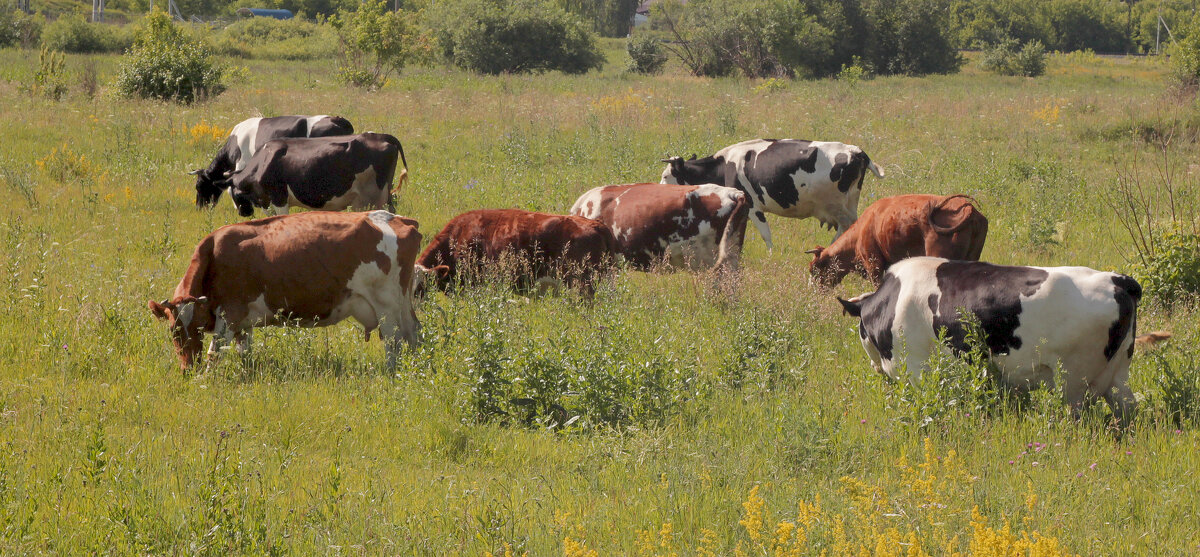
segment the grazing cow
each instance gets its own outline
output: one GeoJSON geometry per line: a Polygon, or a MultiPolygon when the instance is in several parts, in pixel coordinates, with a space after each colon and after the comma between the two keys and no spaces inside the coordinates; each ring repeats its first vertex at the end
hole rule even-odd
{"type": "Polygon", "coordinates": [[[394,189],[400,189],[407,174],[402,146],[396,138],[387,134],[365,133],[351,136],[276,139],[266,143],[254,156],[246,167],[230,178],[232,196],[241,216],[251,217],[255,206],[269,210],[275,214],[286,213],[290,207],[304,207],[329,211],[339,211],[349,207],[361,209],[393,209],[392,182],[398,158],[405,163],[394,189]]]}
{"type": "Polygon", "coordinates": [[[894,380],[903,369],[916,379],[936,346],[939,330],[946,329],[945,338],[951,349],[960,353],[969,349],[960,309],[972,313],[978,319],[993,364],[998,368],[1002,381],[1012,389],[1027,390],[1054,383],[1056,365],[1065,371],[1062,387],[1065,401],[1075,410],[1096,397],[1103,397],[1122,424],[1128,423],[1137,403],[1127,383],[1135,337],[1136,309],[1143,290],[1132,277],[1080,267],[1023,267],[915,256],[890,266],[878,290],[850,300],[839,300],[847,313],[860,318],[859,335],[875,369],[894,380]]]}
{"type": "Polygon", "coordinates": [[[198,207],[206,207],[215,205],[222,193],[229,185],[228,178],[235,172],[243,169],[255,153],[269,140],[292,137],[321,137],[354,134],[353,125],[347,120],[339,116],[318,115],[314,116],[282,116],[270,118],[250,118],[239,123],[232,129],[225,143],[207,168],[195,170],[189,173],[196,176],[196,203],[198,207]]]}
{"type": "Polygon", "coordinates": [[[252,327],[294,322],[307,327],[331,325],[351,316],[364,326],[367,339],[378,326],[388,354],[389,364],[395,364],[397,342],[416,343],[419,326],[412,304],[412,275],[421,240],[416,221],[380,211],[365,213],[312,212],[267,218],[221,227],[201,241],[171,299],[147,304],[155,316],[168,322],[180,363],[185,370],[192,366],[202,347],[204,333],[214,334],[208,356],[215,357],[223,343],[233,339],[241,351],[249,349],[252,327]]]}
{"type": "Polygon", "coordinates": [[[963,195],[945,196],[914,194],[884,198],[870,205],[849,229],[826,248],[819,246],[806,252],[815,256],[809,266],[810,274],[823,286],[836,286],[850,271],[855,271],[878,286],[889,266],[902,259],[924,255],[955,260],[979,261],[988,229],[988,219],[975,207],[973,198],[963,195]]]}
{"type": "Polygon", "coordinates": [[[737,270],[750,206],[743,193],[735,189],[709,184],[696,186],[644,184],[600,186],[583,194],[572,207],[571,214],[598,220],[611,229],[623,258],[633,267],[648,270],[663,262],[672,267],[699,270],[715,269],[732,272],[737,270]]]}
{"type": "Polygon", "coordinates": [[[506,255],[516,257],[512,264],[521,266],[517,277],[522,283],[551,284],[560,276],[568,285],[574,285],[587,297],[594,295],[593,279],[596,272],[603,272],[613,261],[617,253],[616,242],[611,231],[601,222],[577,216],[556,215],[512,209],[487,209],[467,212],[455,217],[436,235],[417,260],[418,271],[424,273],[433,272],[437,277],[436,285],[444,289],[457,274],[465,272],[464,265],[492,265],[503,260],[506,255]]]}
{"type": "Polygon", "coordinates": [[[663,170],[661,184],[698,184],[713,183],[739,189],[747,195],[752,205],[753,221],[770,250],[772,246],[771,234],[763,211],[794,219],[815,217],[826,227],[838,229],[835,239],[846,231],[856,218],[858,201],[866,171],[870,170],[882,179],[884,173],[859,147],[836,142],[823,142],[788,139],[754,139],[728,146],[708,157],[688,160],[677,157],[662,160],[670,164],[663,170]]]}

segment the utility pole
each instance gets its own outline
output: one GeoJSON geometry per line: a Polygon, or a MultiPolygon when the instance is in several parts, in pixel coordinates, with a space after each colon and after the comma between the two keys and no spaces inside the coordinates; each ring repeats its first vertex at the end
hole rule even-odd
{"type": "Polygon", "coordinates": [[[104,14],[105,0],[92,0],[92,22],[98,23],[104,21],[104,14]]]}

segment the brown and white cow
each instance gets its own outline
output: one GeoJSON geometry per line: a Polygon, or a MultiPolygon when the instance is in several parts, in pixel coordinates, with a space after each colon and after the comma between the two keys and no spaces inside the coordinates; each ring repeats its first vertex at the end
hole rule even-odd
{"type": "Polygon", "coordinates": [[[744,193],[736,189],[711,184],[699,185],[665,185],[646,183],[597,187],[583,194],[573,205],[571,214],[601,221],[612,230],[623,258],[634,268],[648,270],[663,264],[676,268],[733,272],[738,269],[748,216],[751,206],[744,193]]]}
{"type": "Polygon", "coordinates": [[[412,303],[412,275],[421,240],[416,221],[381,211],[362,213],[312,212],[267,218],[221,227],[201,241],[171,299],[147,303],[155,316],[168,322],[180,363],[185,370],[193,365],[201,349],[205,332],[214,334],[208,356],[215,357],[224,343],[233,339],[241,352],[249,348],[253,327],[291,323],[309,327],[333,325],[351,316],[364,326],[367,339],[376,327],[385,343],[389,364],[394,366],[398,341],[416,344],[419,326],[412,303]]]}
{"type": "Polygon", "coordinates": [[[401,188],[407,175],[407,169],[401,144],[393,135],[375,133],[365,133],[356,135],[314,138],[289,138],[272,140],[263,145],[243,169],[234,173],[229,179],[231,195],[240,215],[244,217],[253,216],[254,207],[267,209],[276,214],[286,213],[291,206],[330,211],[339,211],[347,208],[366,209],[392,209],[393,180],[398,159],[405,164],[396,181],[396,191],[401,188]]]}
{"type": "Polygon", "coordinates": [[[915,194],[884,198],[870,205],[850,228],[827,248],[819,246],[806,252],[815,255],[809,267],[810,273],[821,285],[835,286],[853,270],[878,285],[888,267],[902,259],[918,256],[931,256],[954,260],[979,261],[988,230],[988,220],[976,207],[972,198],[965,195],[946,196],[915,194]]]}
{"type": "Polygon", "coordinates": [[[551,284],[560,279],[590,298],[594,293],[594,279],[611,265],[617,255],[616,240],[604,223],[577,216],[558,215],[512,209],[485,209],[467,212],[454,217],[433,239],[417,260],[418,272],[435,274],[437,287],[445,288],[458,276],[469,270],[463,267],[478,265],[492,265],[511,257],[511,264],[519,266],[516,278],[522,286],[551,284]]]}

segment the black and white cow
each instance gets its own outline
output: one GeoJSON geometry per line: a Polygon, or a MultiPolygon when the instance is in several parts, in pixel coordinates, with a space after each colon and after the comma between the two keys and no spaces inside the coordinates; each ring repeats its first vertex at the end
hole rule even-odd
{"type": "Polygon", "coordinates": [[[262,146],[245,168],[230,177],[231,195],[240,215],[249,218],[256,206],[277,214],[286,213],[290,207],[303,207],[331,211],[339,211],[350,207],[358,209],[393,209],[392,184],[398,158],[405,164],[397,179],[395,189],[400,189],[407,174],[406,163],[399,139],[387,134],[366,133],[357,135],[314,138],[291,138],[271,140],[262,146]]]}
{"type": "Polygon", "coordinates": [[[1080,267],[1022,267],[924,257],[901,260],[888,269],[878,290],[849,300],[840,300],[845,312],[860,319],[859,336],[876,370],[895,380],[904,371],[916,380],[937,345],[938,331],[945,329],[947,342],[955,352],[966,351],[965,330],[958,309],[973,313],[979,320],[991,357],[1006,385],[1023,391],[1054,383],[1055,370],[1060,364],[1064,371],[1063,398],[1076,410],[1097,397],[1103,397],[1122,424],[1128,423],[1137,404],[1127,382],[1135,338],[1137,305],[1143,290],[1131,276],[1080,267]]]}
{"type": "Polygon", "coordinates": [[[661,184],[697,184],[714,183],[743,190],[752,204],[752,220],[770,249],[772,245],[771,234],[763,212],[794,218],[816,217],[824,226],[837,229],[835,240],[856,220],[858,201],[866,171],[870,170],[882,179],[884,173],[859,147],[836,142],[824,142],[789,139],[754,139],[728,146],[706,158],[684,160],[680,156],[662,160],[669,165],[663,170],[661,184]]]}
{"type": "Polygon", "coordinates": [[[228,179],[234,172],[242,170],[257,151],[268,141],[279,138],[300,137],[322,137],[354,134],[351,122],[339,116],[318,115],[314,116],[283,116],[267,118],[256,117],[245,120],[234,126],[224,144],[207,168],[195,170],[189,173],[196,176],[196,203],[198,207],[206,207],[215,205],[221,194],[229,185],[228,179]]]}

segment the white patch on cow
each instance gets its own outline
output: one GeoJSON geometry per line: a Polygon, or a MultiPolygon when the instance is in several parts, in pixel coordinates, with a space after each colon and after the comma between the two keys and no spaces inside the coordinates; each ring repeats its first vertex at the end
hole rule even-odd
{"type": "Polygon", "coordinates": [[[234,328],[239,330],[248,329],[253,327],[273,324],[275,317],[275,313],[268,305],[265,299],[265,294],[261,294],[247,305],[247,312],[245,320],[240,324],[234,328]]]}
{"type": "Polygon", "coordinates": [[[393,265],[397,264],[396,257],[398,249],[398,238],[390,223],[395,217],[392,213],[382,210],[378,210],[368,213],[368,220],[383,234],[382,238],[376,247],[381,253],[388,257],[393,265]]]}
{"type": "Polygon", "coordinates": [[[601,209],[602,201],[602,192],[603,186],[589,190],[579,197],[570,209],[569,214],[592,219],[598,218],[601,209]]]}
{"type": "Polygon", "coordinates": [[[241,154],[235,163],[234,172],[243,170],[256,151],[256,141],[258,128],[260,123],[263,118],[259,117],[246,119],[234,126],[229,135],[234,138],[241,154]]]}
{"type": "Polygon", "coordinates": [[[194,317],[195,307],[195,302],[188,302],[178,306],[176,312],[176,325],[186,331],[189,328],[194,317]]]}
{"type": "Polygon", "coordinates": [[[311,133],[314,126],[321,120],[330,116],[322,114],[324,115],[320,115],[310,116],[306,118],[306,137],[312,137],[311,133]]]}

